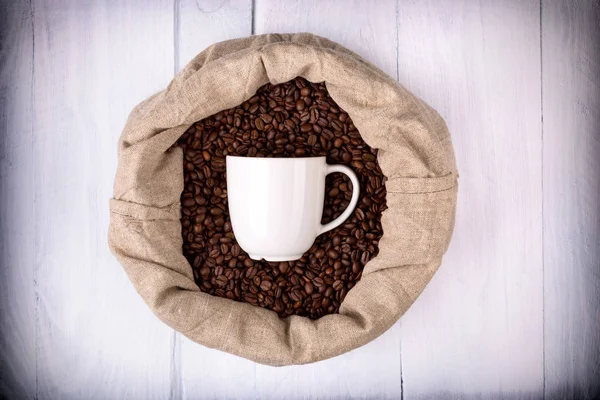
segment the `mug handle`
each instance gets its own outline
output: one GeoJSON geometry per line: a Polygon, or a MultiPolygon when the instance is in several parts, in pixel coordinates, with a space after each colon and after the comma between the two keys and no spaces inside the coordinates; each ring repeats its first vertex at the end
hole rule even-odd
{"type": "Polygon", "coordinates": [[[342,173],[348,176],[352,183],[353,190],[351,199],[349,204],[342,214],[334,220],[320,227],[319,235],[335,228],[342,224],[351,214],[354,210],[358,202],[360,190],[359,183],[357,176],[350,168],[343,165],[327,165],[326,175],[336,172],[342,173]]]}

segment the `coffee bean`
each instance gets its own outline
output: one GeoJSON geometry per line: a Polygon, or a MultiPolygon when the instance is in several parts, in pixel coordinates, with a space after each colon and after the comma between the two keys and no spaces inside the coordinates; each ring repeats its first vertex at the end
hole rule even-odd
{"type": "Polygon", "coordinates": [[[260,287],[263,291],[267,291],[271,289],[272,285],[271,281],[265,280],[261,282],[260,287]]]}
{"type": "Polygon", "coordinates": [[[226,277],[223,275],[218,275],[216,279],[216,284],[222,287],[226,285],[228,281],[226,277]]]}
{"type": "Polygon", "coordinates": [[[329,257],[333,259],[337,259],[339,257],[339,253],[332,249],[327,252],[328,257],[329,257]]]}
{"type": "Polygon", "coordinates": [[[308,295],[309,294],[313,293],[314,287],[312,283],[310,282],[306,282],[304,286],[305,291],[308,295]]]}
{"type": "Polygon", "coordinates": [[[300,127],[300,131],[303,133],[310,132],[312,129],[312,125],[307,123],[306,124],[302,124],[300,127]]]}
{"type": "Polygon", "coordinates": [[[376,158],[373,154],[369,153],[363,153],[362,156],[361,155],[363,161],[368,162],[373,162],[377,159],[376,158]]]}
{"type": "Polygon", "coordinates": [[[258,299],[255,293],[247,293],[243,295],[244,300],[249,303],[252,304],[256,304],[258,299]]]}
{"type": "Polygon", "coordinates": [[[279,271],[283,274],[287,273],[287,272],[289,268],[289,263],[287,262],[280,262],[278,266],[279,271]]]}
{"type": "Polygon", "coordinates": [[[332,286],[334,290],[338,291],[339,290],[343,287],[343,282],[340,280],[336,280],[333,284],[332,286]]]}
{"type": "Polygon", "coordinates": [[[245,276],[248,278],[254,278],[258,270],[257,269],[255,266],[253,266],[246,270],[245,276]]]}
{"type": "Polygon", "coordinates": [[[220,208],[211,208],[210,210],[210,214],[214,216],[222,215],[223,214],[223,210],[220,208]]]}
{"type": "Polygon", "coordinates": [[[351,165],[356,169],[360,170],[363,169],[364,166],[362,162],[358,161],[353,161],[351,165]]]}
{"type": "MultiPolygon", "coordinates": [[[[183,253],[190,263],[194,277],[200,289],[206,293],[267,308],[284,317],[294,314],[315,319],[338,310],[347,293],[361,277],[363,266],[377,254],[379,241],[382,235],[381,214],[386,208],[385,178],[377,162],[377,151],[371,148],[362,140],[349,115],[332,100],[323,83],[314,83],[299,78],[279,85],[266,84],[253,97],[239,106],[218,113],[194,124],[185,132],[177,143],[183,150],[184,189],[181,196],[183,253]],[[350,218],[341,226],[318,237],[309,251],[298,261],[273,263],[251,260],[236,242],[229,215],[225,175],[225,159],[227,155],[255,157],[305,157],[326,156],[328,164],[344,164],[352,167],[359,179],[361,187],[358,205],[350,218]]],[[[352,185],[346,176],[334,174],[326,177],[326,192],[322,223],[327,223],[338,217],[348,205],[352,194],[352,185]]]]}
{"type": "Polygon", "coordinates": [[[264,121],[260,118],[256,118],[255,120],[255,124],[256,128],[257,129],[261,131],[264,130],[265,126],[265,125],[264,121]]]}
{"type": "Polygon", "coordinates": [[[332,242],[333,246],[339,246],[341,243],[341,236],[337,235],[333,237],[332,242]]]}
{"type": "Polygon", "coordinates": [[[182,200],[182,203],[184,207],[191,207],[195,205],[196,203],[196,201],[192,198],[186,198],[182,200]]]}

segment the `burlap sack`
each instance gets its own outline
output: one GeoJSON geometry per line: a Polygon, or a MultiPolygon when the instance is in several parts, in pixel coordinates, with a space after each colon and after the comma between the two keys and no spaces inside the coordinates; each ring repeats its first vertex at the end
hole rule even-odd
{"type": "Polygon", "coordinates": [[[308,34],[284,35],[271,34],[218,43],[203,51],[180,72],[166,89],[138,105],[130,115],[119,144],[119,161],[110,208],[109,245],[145,302],[162,321],[197,343],[270,365],[304,364],[335,356],[364,345],[390,328],[417,298],[438,268],[452,233],[457,193],[456,168],[448,129],[437,113],[377,68],[336,43],[308,34]],[[298,75],[314,82],[325,81],[332,98],[349,114],[366,142],[379,150],[379,163],[387,178],[387,209],[382,216],[383,235],[378,256],[368,263],[358,284],[348,293],[338,313],[313,320],[295,315],[282,320],[272,311],[202,293],[194,281],[191,267],[183,255],[180,219],[180,195],[183,189],[182,150],[171,146],[191,124],[224,109],[236,106],[253,96],[257,88],[269,82],[276,84],[291,80],[298,75]]]}

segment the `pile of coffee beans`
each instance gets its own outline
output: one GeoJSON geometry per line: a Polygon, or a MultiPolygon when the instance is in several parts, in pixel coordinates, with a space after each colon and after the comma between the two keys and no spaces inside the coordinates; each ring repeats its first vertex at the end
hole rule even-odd
{"type": "MultiPolygon", "coordinates": [[[[197,122],[188,129],[176,144],[183,149],[185,187],[181,196],[182,216],[183,253],[192,266],[195,279],[201,290],[209,294],[245,302],[275,311],[282,318],[293,314],[315,319],[327,314],[336,313],[348,292],[361,277],[364,265],[378,254],[378,243],[383,233],[380,220],[386,205],[385,178],[377,162],[377,150],[369,147],[362,139],[348,114],[337,105],[329,95],[324,83],[310,83],[300,77],[279,85],[268,84],[260,88],[254,96],[239,106],[221,112],[197,122]],[[358,207],[343,225],[318,237],[314,244],[300,260],[288,262],[253,261],[237,244],[230,221],[227,203],[225,160],[226,155],[254,157],[299,157],[326,156],[328,164],[345,164],[352,168],[360,180],[361,190],[358,207]]],[[[352,184],[346,176],[338,173],[327,176],[323,223],[327,223],[340,215],[348,205],[352,194],[352,184]]]]}

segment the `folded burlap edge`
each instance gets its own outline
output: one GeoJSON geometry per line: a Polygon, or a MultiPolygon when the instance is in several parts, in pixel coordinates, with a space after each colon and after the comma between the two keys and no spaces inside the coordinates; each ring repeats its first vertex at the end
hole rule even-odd
{"type": "Polygon", "coordinates": [[[455,162],[449,133],[443,121],[436,112],[374,66],[337,44],[310,34],[264,35],[218,43],[203,51],[183,69],[166,89],[138,105],[131,114],[120,140],[119,160],[111,209],[109,245],[143,299],[161,320],[198,343],[269,365],[303,364],[329,358],[361,346],[388,330],[417,298],[436,271],[448,246],[454,223],[457,190],[455,162]],[[365,267],[362,279],[348,294],[338,314],[325,316],[315,321],[295,316],[281,319],[273,312],[246,304],[211,296],[201,292],[195,283],[190,265],[182,254],[181,226],[179,220],[179,197],[183,188],[182,154],[180,149],[171,147],[191,123],[246,101],[265,82],[281,83],[300,75],[311,81],[325,81],[333,99],[349,113],[366,142],[380,150],[378,160],[387,178],[388,210],[381,216],[384,235],[380,242],[380,254],[365,267]]]}

